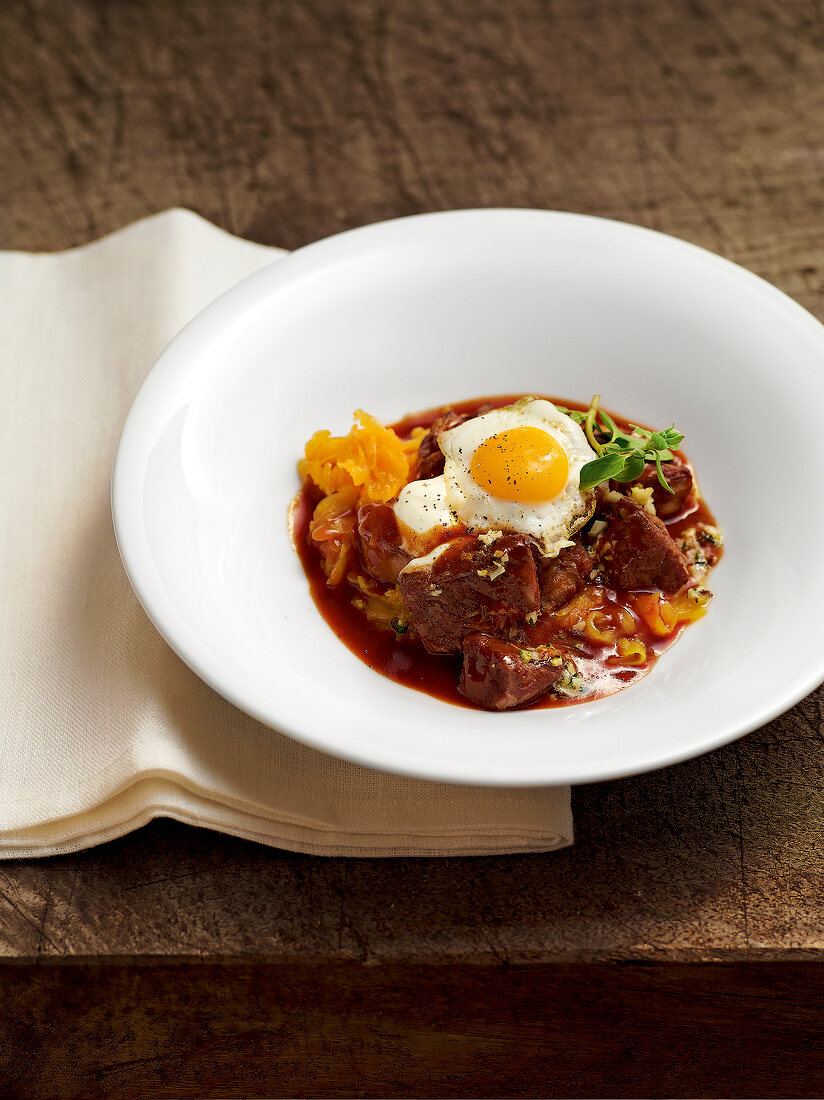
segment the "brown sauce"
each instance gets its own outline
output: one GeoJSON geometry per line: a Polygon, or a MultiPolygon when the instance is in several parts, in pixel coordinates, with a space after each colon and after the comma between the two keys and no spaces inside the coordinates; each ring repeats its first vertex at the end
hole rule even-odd
{"type": "MultiPolygon", "coordinates": [[[[438,656],[428,653],[416,638],[377,628],[352,604],[353,590],[346,582],[332,589],[327,585],[320,555],[308,536],[309,525],[318,495],[313,486],[305,485],[297,496],[290,518],[292,539],[308,581],[312,597],[322,616],[343,644],[371,669],[402,685],[461,707],[478,708],[457,691],[463,655],[438,656]]],[[[574,660],[591,686],[586,695],[566,699],[547,694],[526,705],[529,709],[570,705],[611,695],[646,675],[663,652],[676,641],[685,626],[662,638],[640,624],[637,634],[646,644],[647,657],[643,665],[629,666],[615,664],[616,646],[598,644],[574,632],[562,631],[561,635],[574,649],[574,660]]],[[[714,518],[702,500],[693,501],[685,511],[665,523],[675,539],[698,522],[714,525],[714,518]]],[[[403,439],[417,426],[429,427],[443,413],[445,406],[414,413],[389,426],[403,439]]],[[[513,403],[520,395],[505,395],[464,401],[447,406],[460,413],[476,411],[481,405],[499,407],[513,403]]],[[[630,605],[635,594],[602,587],[606,609],[630,605]]],[[[539,645],[544,639],[541,617],[536,627],[525,629],[525,642],[530,645],[539,645]]],[[[589,405],[548,397],[551,402],[584,412],[589,405]]],[[[629,422],[609,411],[618,426],[628,430],[629,422]]],[[[679,458],[688,464],[686,456],[679,451],[679,458]]]]}
{"type": "Polygon", "coordinates": [[[456,690],[461,667],[461,654],[439,657],[428,654],[417,640],[374,627],[352,604],[353,591],[346,582],[334,588],[328,588],[319,553],[308,538],[308,528],[316,498],[309,487],[303,487],[292,514],[293,540],[308,580],[312,597],[321,614],[339,639],[362,661],[377,672],[401,684],[463,706],[471,706],[456,690]]]}

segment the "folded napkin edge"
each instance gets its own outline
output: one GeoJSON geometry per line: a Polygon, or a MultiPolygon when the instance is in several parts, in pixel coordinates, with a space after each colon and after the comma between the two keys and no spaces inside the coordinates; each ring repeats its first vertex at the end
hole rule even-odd
{"type": "MultiPolygon", "coordinates": [[[[106,807],[129,799],[134,803],[143,800],[146,810],[166,805],[171,791],[179,797],[196,799],[204,805],[219,806],[255,820],[277,822],[283,826],[311,830],[320,834],[347,827],[338,823],[329,823],[320,818],[277,809],[260,802],[233,796],[225,791],[216,791],[177,771],[166,768],[144,768],[131,773],[94,804],[73,812],[40,817],[36,823],[16,825],[12,828],[0,829],[0,848],[6,835],[21,835],[39,829],[55,829],[103,812],[106,807]]],[[[499,802],[495,809],[499,816],[501,812],[500,800],[510,791],[516,801],[533,793],[554,791],[563,796],[570,790],[567,786],[534,788],[486,787],[478,788],[482,795],[499,802]]],[[[510,834],[523,830],[536,836],[554,832],[509,822],[499,825],[486,824],[480,827],[491,835],[499,831],[510,834]]],[[[437,836],[445,833],[441,824],[430,831],[418,824],[408,835],[437,836]]],[[[456,826],[448,832],[452,836],[475,835],[476,826],[456,826]]],[[[361,835],[387,835],[379,830],[359,829],[361,835]]],[[[406,777],[398,776],[399,781],[405,781],[406,777]]]]}
{"type": "Polygon", "coordinates": [[[299,854],[337,858],[410,858],[473,857],[550,852],[572,845],[573,836],[525,828],[510,830],[458,830],[453,833],[441,831],[442,843],[433,844],[431,835],[415,832],[392,835],[390,842],[376,843],[377,835],[351,831],[347,839],[334,842],[312,840],[310,835],[319,831],[303,826],[286,826],[280,831],[262,831],[241,823],[236,812],[232,821],[210,819],[203,807],[188,809],[155,804],[115,822],[86,831],[80,831],[58,842],[25,843],[25,833],[19,834],[22,842],[8,845],[0,837],[0,861],[66,855],[116,840],[160,818],[166,818],[194,827],[214,830],[238,838],[299,854]]]}
{"type": "Polygon", "coordinates": [[[233,233],[214,223],[195,211],[184,207],[172,207],[154,212],[111,230],[92,240],[68,248],[51,251],[41,250],[30,251],[19,249],[0,250],[0,255],[8,257],[41,258],[63,258],[82,252],[86,253],[136,232],[142,232],[150,224],[165,221],[188,221],[194,225],[208,229],[225,237],[235,243],[248,246],[250,250],[259,250],[270,255],[275,259],[287,254],[289,250],[276,246],[265,245],[233,233]]]}

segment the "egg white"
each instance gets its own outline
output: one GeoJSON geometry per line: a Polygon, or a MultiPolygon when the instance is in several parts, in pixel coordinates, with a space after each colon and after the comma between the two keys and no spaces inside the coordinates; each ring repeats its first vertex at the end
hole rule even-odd
{"type": "Polygon", "coordinates": [[[446,480],[442,475],[434,478],[414,481],[407,484],[401,491],[394,505],[395,514],[400,523],[415,535],[422,536],[438,528],[448,529],[457,526],[460,521],[446,499],[446,480]]]}
{"type": "Polygon", "coordinates": [[[440,436],[439,444],[445,456],[445,501],[458,519],[474,530],[496,529],[533,536],[551,557],[586,520],[594,509],[594,492],[579,490],[580,472],[583,466],[596,457],[581,427],[549,401],[537,398],[524,398],[512,405],[493,410],[463,423],[440,436]],[[553,500],[521,502],[506,500],[491,494],[472,477],[470,469],[473,456],[478,447],[493,435],[517,427],[535,427],[548,433],[559,443],[568,458],[569,474],[562,490],[553,500]]]}

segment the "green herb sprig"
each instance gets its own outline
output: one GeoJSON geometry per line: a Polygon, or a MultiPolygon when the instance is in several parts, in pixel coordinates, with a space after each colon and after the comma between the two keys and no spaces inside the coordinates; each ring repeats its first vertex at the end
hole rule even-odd
{"type": "Polygon", "coordinates": [[[599,408],[600,395],[595,395],[587,411],[560,409],[583,428],[589,442],[598,457],[582,467],[580,475],[580,489],[586,490],[611,479],[623,483],[635,481],[641,474],[646,462],[655,462],[658,481],[667,492],[673,493],[662,470],[662,462],[671,460],[684,437],[674,426],[662,431],[653,431],[630,424],[628,435],[619,429],[608,413],[599,408]]]}

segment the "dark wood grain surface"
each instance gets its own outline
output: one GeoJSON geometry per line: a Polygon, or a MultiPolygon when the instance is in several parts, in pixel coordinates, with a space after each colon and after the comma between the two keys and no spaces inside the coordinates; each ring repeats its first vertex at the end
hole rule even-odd
{"type": "MultiPolygon", "coordinates": [[[[557,855],[455,860],[348,860],[299,857],[168,822],[157,822],[120,841],[72,856],[0,864],[0,1094],[11,1096],[824,1096],[822,969],[824,965],[824,694],[819,690],[788,713],[723,750],[652,774],[575,790],[576,846],[557,855]]],[[[824,13],[818,0],[478,0],[176,0],[5,0],[0,7],[0,247],[51,251],[77,245],[151,212],[186,205],[234,233],[289,249],[344,228],[402,214],[466,206],[528,206],[582,211],[637,222],[703,245],[758,272],[824,320],[824,13]]]]}

